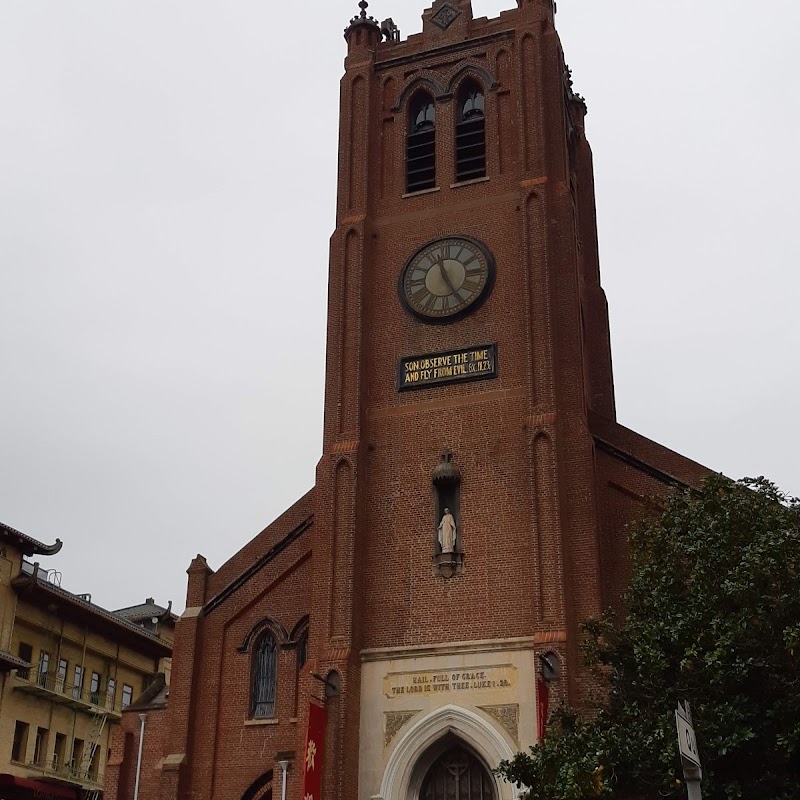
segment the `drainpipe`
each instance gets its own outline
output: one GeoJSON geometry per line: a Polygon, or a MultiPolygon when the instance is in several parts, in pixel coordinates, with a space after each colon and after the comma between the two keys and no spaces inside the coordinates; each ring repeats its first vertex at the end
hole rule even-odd
{"type": "Polygon", "coordinates": [[[280,760],[278,763],[282,769],[282,779],[281,800],[286,800],[287,792],[287,774],[288,770],[289,762],[288,760],[280,760]]]}
{"type": "Polygon", "coordinates": [[[134,796],[134,800],[138,800],[138,799],[143,749],[143,740],[146,718],[146,714],[143,713],[139,715],[140,723],[140,737],[138,750],[134,796]]]}

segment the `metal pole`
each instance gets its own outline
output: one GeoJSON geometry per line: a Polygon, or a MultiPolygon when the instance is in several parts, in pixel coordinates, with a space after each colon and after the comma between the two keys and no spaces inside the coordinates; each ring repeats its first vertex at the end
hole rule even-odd
{"type": "Polygon", "coordinates": [[[688,780],[687,783],[688,796],[688,800],[702,800],[701,785],[700,780],[688,780]]]}
{"type": "Polygon", "coordinates": [[[140,723],[140,738],[138,750],[135,785],[134,792],[134,800],[138,800],[142,760],[143,748],[143,740],[146,718],[146,714],[143,713],[139,715],[140,723]]]}
{"type": "Polygon", "coordinates": [[[281,800],[286,800],[287,792],[287,776],[289,761],[287,760],[282,760],[278,762],[282,769],[282,779],[281,800]]]}

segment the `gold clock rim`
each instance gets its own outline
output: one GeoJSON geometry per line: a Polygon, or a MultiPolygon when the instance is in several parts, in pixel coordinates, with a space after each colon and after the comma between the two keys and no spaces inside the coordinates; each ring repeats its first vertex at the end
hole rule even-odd
{"type": "Polygon", "coordinates": [[[422,321],[432,323],[442,323],[454,321],[475,310],[485,301],[493,288],[495,269],[495,263],[491,250],[482,242],[470,236],[446,236],[429,241],[416,250],[405,263],[399,275],[398,290],[401,302],[408,312],[422,321]],[[469,298],[448,312],[444,310],[436,314],[424,311],[411,301],[406,284],[415,262],[423,257],[428,250],[447,243],[460,243],[467,246],[482,261],[481,286],[469,298]]]}

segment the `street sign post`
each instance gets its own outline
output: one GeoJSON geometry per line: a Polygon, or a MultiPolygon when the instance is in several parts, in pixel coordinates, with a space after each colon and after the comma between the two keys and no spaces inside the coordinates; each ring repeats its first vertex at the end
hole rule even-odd
{"type": "Polygon", "coordinates": [[[701,785],[702,773],[699,753],[689,704],[683,705],[679,701],[676,713],[676,721],[678,736],[679,750],[688,792],[688,800],[702,800],[701,785]]]}

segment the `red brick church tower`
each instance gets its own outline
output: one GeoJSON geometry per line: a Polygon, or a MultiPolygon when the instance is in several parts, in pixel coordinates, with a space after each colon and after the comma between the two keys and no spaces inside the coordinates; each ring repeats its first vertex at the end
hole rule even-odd
{"type": "Polygon", "coordinates": [[[512,800],[515,791],[489,771],[540,736],[549,694],[580,705],[588,684],[576,650],[579,622],[618,602],[626,582],[625,524],[643,509],[645,498],[700,480],[704,469],[616,423],[606,301],[600,282],[591,153],[584,134],[585,103],[573,90],[554,23],[553,0],[524,0],[495,19],[474,19],[470,0],[437,0],[423,15],[423,32],[403,40],[390,19],[379,25],[363,0],[345,35],[348,49],[342,86],[337,225],[331,242],[324,439],[315,488],[214,573],[199,555],[189,568],[187,607],[177,627],[171,687],[154,686],[127,713],[110,760],[106,798],[129,800],[138,781],[142,800],[253,800],[285,795],[293,800],[436,800],[479,792],[482,800],[512,800]]]}

